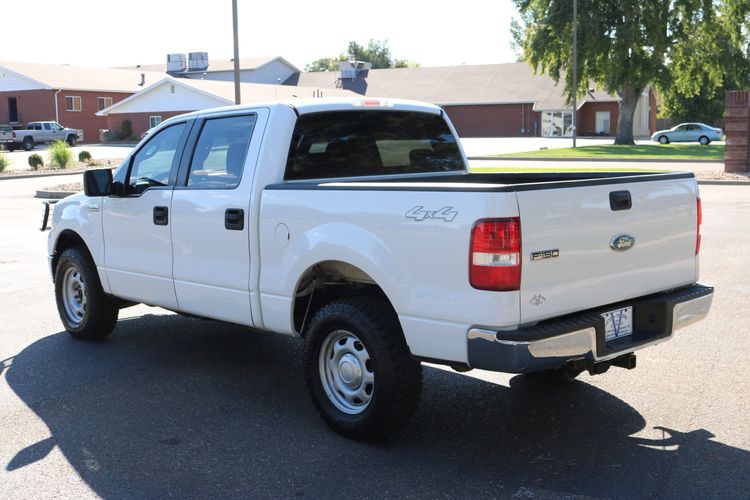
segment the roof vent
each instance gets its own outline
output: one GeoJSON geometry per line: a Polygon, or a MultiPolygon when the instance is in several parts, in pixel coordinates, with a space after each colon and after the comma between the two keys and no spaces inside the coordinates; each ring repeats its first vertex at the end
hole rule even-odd
{"type": "Polygon", "coordinates": [[[340,79],[347,79],[354,80],[359,77],[361,73],[368,71],[372,67],[372,63],[361,61],[344,61],[339,64],[340,74],[340,79]]]}
{"type": "Polygon", "coordinates": [[[207,70],[209,65],[208,56],[208,52],[191,52],[188,56],[188,71],[203,71],[207,70]]]}
{"type": "Polygon", "coordinates": [[[167,54],[167,73],[181,73],[187,70],[187,59],[185,54],[167,54]]]}

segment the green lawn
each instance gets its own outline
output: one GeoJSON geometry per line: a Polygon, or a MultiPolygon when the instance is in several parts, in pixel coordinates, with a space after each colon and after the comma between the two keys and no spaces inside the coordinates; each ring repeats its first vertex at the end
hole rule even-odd
{"type": "Polygon", "coordinates": [[[562,158],[621,159],[626,158],[649,159],[700,159],[723,160],[724,156],[724,145],[713,145],[703,146],[695,144],[650,144],[648,145],[622,146],[618,145],[597,145],[572,148],[548,149],[500,155],[494,155],[500,158],[505,156],[543,159],[548,158],[562,158]]]}
{"type": "Polygon", "coordinates": [[[642,172],[653,173],[668,172],[668,170],[647,169],[639,168],[617,168],[595,167],[541,167],[503,166],[477,167],[475,166],[470,168],[472,173],[545,173],[556,172],[561,173],[584,172],[642,172]]]}

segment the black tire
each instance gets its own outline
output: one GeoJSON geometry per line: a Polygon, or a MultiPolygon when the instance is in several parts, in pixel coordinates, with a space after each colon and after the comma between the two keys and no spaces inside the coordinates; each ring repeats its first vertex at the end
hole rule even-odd
{"type": "Polygon", "coordinates": [[[76,141],[76,137],[73,135],[69,135],[66,141],[70,147],[73,147],[75,145],[76,141]]]}
{"type": "MultiPolygon", "coordinates": [[[[419,406],[422,387],[422,373],[421,364],[411,356],[395,312],[384,300],[371,297],[353,297],[335,301],[323,306],[315,315],[306,330],[306,343],[304,357],[304,368],[309,391],[314,404],[326,424],[335,431],[349,438],[362,439],[374,439],[383,437],[407,422],[419,406]],[[339,400],[345,395],[341,392],[333,396],[326,395],[325,377],[336,377],[329,369],[321,377],[321,365],[328,356],[320,354],[325,345],[340,346],[342,341],[330,342],[348,331],[355,339],[351,346],[357,347],[357,341],[361,341],[359,352],[363,349],[367,360],[363,365],[365,376],[369,375],[373,381],[370,385],[369,400],[365,406],[348,413],[340,409],[334,401],[339,400]]],[[[348,354],[344,354],[339,363],[337,373],[345,372],[342,364],[348,354]]],[[[363,381],[359,386],[368,389],[363,381]]],[[[344,375],[340,375],[338,380],[345,380],[344,375]]],[[[336,364],[331,356],[330,363],[336,364]]]]}
{"type": "Polygon", "coordinates": [[[15,150],[15,146],[14,144],[10,144],[7,146],[7,150],[10,152],[16,151],[15,150]]]}
{"type": "Polygon", "coordinates": [[[34,143],[32,138],[28,137],[25,137],[23,141],[23,149],[26,151],[31,151],[34,147],[34,143]]]}
{"type": "Polygon", "coordinates": [[[699,143],[702,145],[709,145],[711,141],[710,140],[707,136],[703,136],[699,137],[699,143]]]}
{"type": "Polygon", "coordinates": [[[669,144],[669,138],[665,136],[660,136],[658,140],[659,143],[662,144],[669,144]]]}
{"type": "Polygon", "coordinates": [[[105,338],[113,331],[117,321],[119,311],[116,300],[104,293],[98,275],[96,268],[87,250],[81,247],[74,247],[64,250],[58,260],[55,272],[55,294],[59,316],[66,330],[73,338],[88,340],[96,340],[105,338]],[[76,308],[76,302],[80,307],[76,308]]]}

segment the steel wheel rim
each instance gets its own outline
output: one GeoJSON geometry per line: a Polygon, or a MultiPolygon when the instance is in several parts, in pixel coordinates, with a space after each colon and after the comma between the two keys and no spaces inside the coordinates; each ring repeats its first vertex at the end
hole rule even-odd
{"type": "Polygon", "coordinates": [[[324,339],[319,352],[319,373],[323,389],[329,401],[333,404],[335,408],[349,415],[356,415],[364,412],[371,402],[374,391],[374,373],[369,353],[359,338],[351,332],[344,330],[335,330],[324,339]]]}
{"type": "Polygon", "coordinates": [[[76,267],[72,266],[65,270],[62,279],[62,304],[68,321],[72,326],[77,327],[85,320],[87,312],[87,298],[86,287],[80,272],[76,267]]]}

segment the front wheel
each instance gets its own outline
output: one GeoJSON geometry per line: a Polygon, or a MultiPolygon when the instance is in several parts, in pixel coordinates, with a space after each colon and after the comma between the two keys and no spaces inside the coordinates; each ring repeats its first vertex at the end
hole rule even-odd
{"type": "Polygon", "coordinates": [[[420,363],[412,357],[404,338],[396,315],[385,301],[368,297],[355,297],[334,301],[322,307],[314,317],[306,331],[306,343],[304,359],[306,377],[310,394],[314,404],[327,425],[340,434],[352,438],[373,438],[382,437],[405,423],[417,409],[421,397],[422,375],[420,363]]]}
{"type": "Polygon", "coordinates": [[[699,143],[702,145],[707,145],[711,142],[709,138],[705,136],[701,136],[699,139],[699,143]]]}
{"type": "Polygon", "coordinates": [[[87,251],[79,247],[75,247],[64,250],[59,258],[55,272],[55,292],[58,312],[64,326],[68,333],[75,338],[89,340],[102,339],[109,335],[114,329],[118,316],[119,309],[115,300],[105,294],[101,286],[96,268],[87,251]]]}
{"type": "Polygon", "coordinates": [[[664,145],[669,143],[669,139],[665,136],[660,136],[658,140],[659,143],[664,145]]]}

